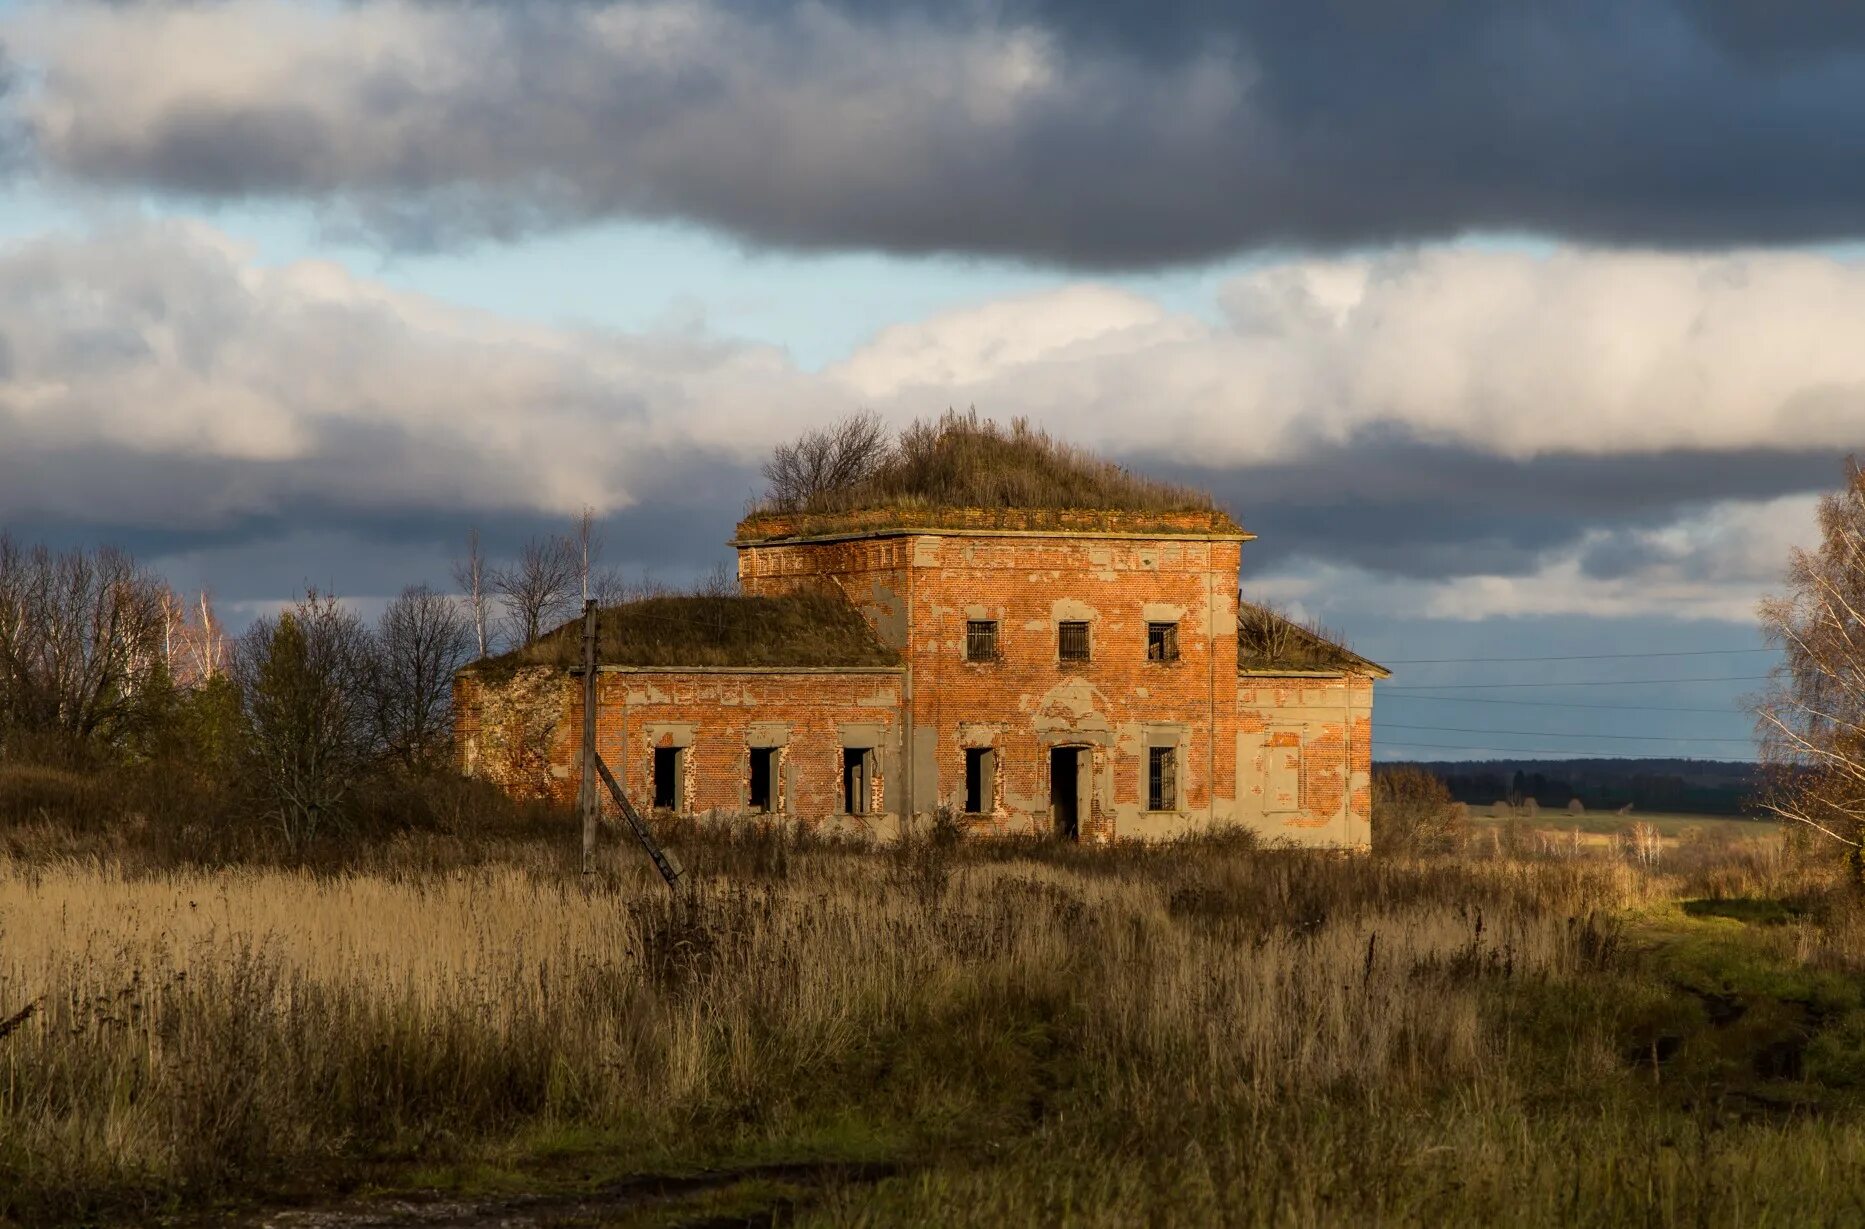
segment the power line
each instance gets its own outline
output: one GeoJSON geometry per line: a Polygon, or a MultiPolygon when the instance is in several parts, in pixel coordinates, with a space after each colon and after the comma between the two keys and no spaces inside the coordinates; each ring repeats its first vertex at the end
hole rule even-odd
{"type": "Polygon", "coordinates": [[[1581,680],[1542,682],[1519,682],[1484,684],[1442,684],[1425,687],[1389,687],[1382,685],[1382,692],[1396,692],[1512,688],[1654,685],[1742,681],[1763,681],[1772,676],[1724,676],[1689,678],[1651,679],[1581,680]]]}
{"type": "MultiPolygon", "coordinates": [[[[1393,701],[1433,701],[1450,703],[1503,705],[1527,707],[1547,707],[1629,712],[1666,712],[1716,714],[1728,716],[1746,715],[1737,710],[1720,707],[1661,706],[1618,705],[1470,697],[1453,697],[1417,694],[1394,696],[1393,701]]],[[[1385,693],[1394,689],[1386,688],[1385,693]]]]}
{"type": "MultiPolygon", "coordinates": [[[[1713,757],[1689,756],[1666,756],[1623,752],[1570,749],[1503,747],[1476,745],[1408,742],[1381,739],[1375,734],[1375,743],[1390,747],[1463,751],[1481,751],[1520,755],[1550,755],[1570,760],[1582,758],[1593,759],[1708,759],[1713,757]]],[[[1743,759],[1717,761],[1754,764],[1760,761],[1743,759]]]]}
{"type": "Polygon", "coordinates": [[[1448,659],[1383,659],[1382,664],[1392,665],[1542,662],[1557,662],[1618,659],[1679,657],[1760,653],[1779,651],[1771,647],[1754,648],[1568,655],[1511,657],[1479,657],[1448,659]]]}
{"type": "Polygon", "coordinates": [[[1753,738],[1724,738],[1683,735],[1675,736],[1650,735],[1646,736],[1624,735],[1585,732],[1573,733],[1550,731],[1528,731],[1462,727],[1444,727],[1381,721],[1377,724],[1384,728],[1393,729],[1559,738],[1586,738],[1613,741],[1706,742],[1753,744],[1753,738]]]}

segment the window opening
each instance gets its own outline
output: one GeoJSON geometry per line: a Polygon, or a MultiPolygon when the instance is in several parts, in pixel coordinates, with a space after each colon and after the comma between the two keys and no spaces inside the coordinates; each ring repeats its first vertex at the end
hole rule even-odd
{"type": "Polygon", "coordinates": [[[853,815],[868,814],[870,809],[872,762],[872,753],[870,749],[844,748],[843,753],[843,774],[844,812],[853,815]]]}
{"type": "Polygon", "coordinates": [[[680,788],[681,748],[673,747],[658,747],[654,749],[653,770],[654,807],[658,809],[679,810],[681,792],[680,788]]]}
{"type": "Polygon", "coordinates": [[[993,790],[995,771],[995,754],[992,748],[965,748],[965,812],[969,814],[990,814],[994,809],[993,790]]]}
{"type": "Polygon", "coordinates": [[[1179,649],[1178,624],[1174,622],[1148,622],[1147,627],[1147,660],[1152,661],[1175,661],[1179,659],[1179,649]]]}
{"type": "Polygon", "coordinates": [[[1177,747],[1149,747],[1148,752],[1148,809],[1154,811],[1177,810],[1177,747]]]}
{"type": "Polygon", "coordinates": [[[966,659],[973,662],[994,661],[998,659],[998,623],[994,620],[968,620],[967,625],[966,648],[966,659]]]}
{"type": "Polygon", "coordinates": [[[1086,621],[1063,621],[1058,624],[1058,650],[1060,661],[1086,661],[1090,659],[1090,648],[1089,625],[1086,621]]]}
{"type": "Polygon", "coordinates": [[[778,752],[776,748],[752,748],[750,752],[749,773],[749,807],[753,812],[767,813],[778,809],[775,803],[775,783],[778,752]]]}

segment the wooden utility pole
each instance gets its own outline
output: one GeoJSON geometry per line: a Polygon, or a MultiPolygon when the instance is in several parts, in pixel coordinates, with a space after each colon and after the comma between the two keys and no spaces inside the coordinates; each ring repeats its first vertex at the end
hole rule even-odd
{"type": "Polygon", "coordinates": [[[600,802],[597,783],[597,656],[598,610],[596,599],[587,599],[584,604],[583,631],[583,704],[582,773],[579,799],[582,815],[582,871],[585,876],[592,875],[600,802]]]}

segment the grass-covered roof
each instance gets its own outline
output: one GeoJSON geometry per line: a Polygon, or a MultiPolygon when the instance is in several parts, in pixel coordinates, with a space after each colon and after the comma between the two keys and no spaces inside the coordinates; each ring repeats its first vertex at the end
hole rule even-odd
{"type": "Polygon", "coordinates": [[[1238,624],[1239,670],[1337,671],[1387,678],[1388,670],[1350,650],[1334,636],[1318,627],[1305,624],[1269,606],[1240,602],[1238,624]]]}
{"type": "MultiPolygon", "coordinates": [[[[599,664],[648,667],[878,667],[898,665],[898,655],[878,642],[863,615],[839,595],[807,593],[773,597],[711,593],[649,596],[599,610],[597,656],[599,664]]],[[[473,670],[497,672],[538,665],[569,668],[582,664],[582,621],[580,616],[541,636],[533,644],[478,663],[473,670]]]]}
{"type": "Polygon", "coordinates": [[[892,437],[874,416],[857,416],[778,448],[765,468],[770,490],[740,526],[740,539],[787,535],[806,525],[831,530],[839,521],[862,530],[894,524],[934,527],[951,520],[957,527],[1076,528],[1080,512],[1106,514],[1123,527],[1142,528],[1150,524],[1166,532],[1237,532],[1237,526],[1209,493],[1194,487],[1149,477],[1057,439],[1019,418],[1004,426],[971,412],[916,422],[892,437]]]}

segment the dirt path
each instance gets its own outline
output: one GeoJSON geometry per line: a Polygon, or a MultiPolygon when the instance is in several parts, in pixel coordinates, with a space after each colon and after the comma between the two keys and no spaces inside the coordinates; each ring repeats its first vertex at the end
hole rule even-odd
{"type": "Polygon", "coordinates": [[[321,1208],[303,1208],[268,1212],[241,1222],[255,1229],[525,1229],[532,1226],[597,1226],[626,1217],[632,1224],[661,1212],[667,1223],[695,1229],[717,1226],[774,1225],[829,1186],[873,1183],[899,1172],[894,1165],[821,1162],[761,1165],[683,1175],[638,1175],[578,1192],[474,1197],[420,1196],[380,1197],[321,1208]]]}

